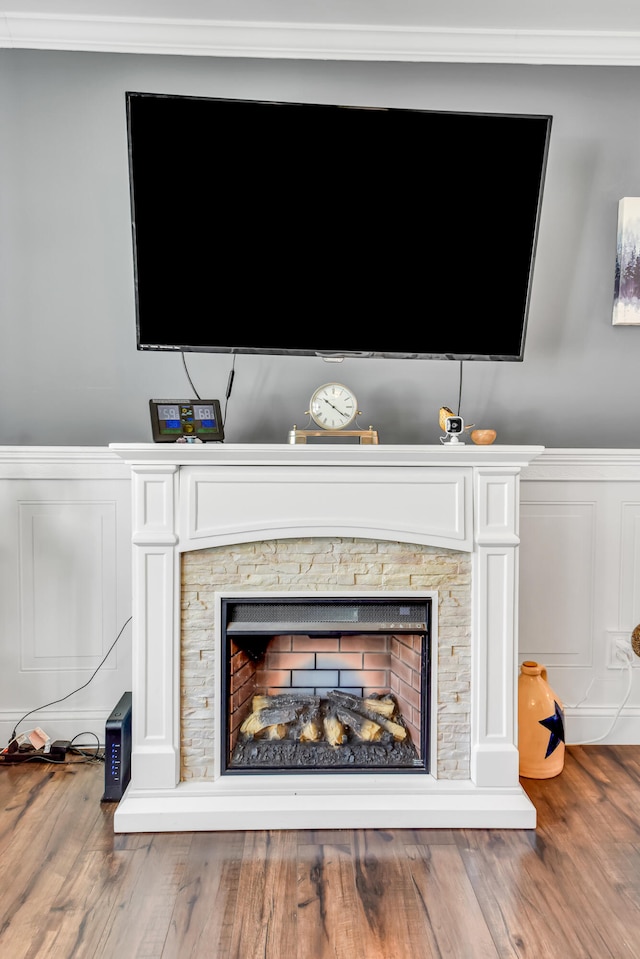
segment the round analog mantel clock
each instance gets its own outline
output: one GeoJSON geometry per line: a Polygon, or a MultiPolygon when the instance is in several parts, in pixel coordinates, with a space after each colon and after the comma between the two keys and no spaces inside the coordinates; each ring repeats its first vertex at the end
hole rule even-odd
{"type": "Polygon", "coordinates": [[[320,429],[329,430],[343,430],[353,423],[359,413],[355,395],[351,389],[341,383],[331,382],[320,386],[312,393],[308,412],[314,422],[320,429]]]}
{"type": "Polygon", "coordinates": [[[308,437],[358,437],[360,444],[378,444],[377,432],[370,426],[368,430],[350,429],[360,412],[354,392],[344,384],[336,382],[328,382],[317,387],[311,397],[308,410],[306,411],[317,428],[300,430],[295,425],[289,434],[289,444],[306,443],[308,437]]]}

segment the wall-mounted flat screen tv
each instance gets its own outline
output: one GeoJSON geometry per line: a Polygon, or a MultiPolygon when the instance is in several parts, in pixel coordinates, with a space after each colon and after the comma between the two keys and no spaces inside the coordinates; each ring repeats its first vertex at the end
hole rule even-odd
{"type": "Polygon", "coordinates": [[[458,112],[314,103],[260,101],[128,92],[126,99],[138,349],[336,356],[518,361],[523,359],[552,118],[548,116],[458,112]]]}

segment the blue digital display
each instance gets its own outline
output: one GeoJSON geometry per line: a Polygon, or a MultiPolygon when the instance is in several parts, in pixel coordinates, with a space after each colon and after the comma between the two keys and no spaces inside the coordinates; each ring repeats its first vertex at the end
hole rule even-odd
{"type": "Polygon", "coordinates": [[[153,437],[155,442],[222,442],[224,438],[219,400],[190,401],[186,400],[150,400],[151,417],[153,437]]]}

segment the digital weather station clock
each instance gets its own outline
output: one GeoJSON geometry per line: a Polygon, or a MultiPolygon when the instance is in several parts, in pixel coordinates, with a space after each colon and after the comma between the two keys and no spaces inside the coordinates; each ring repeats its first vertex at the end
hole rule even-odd
{"type": "Polygon", "coordinates": [[[187,443],[210,442],[222,442],[224,438],[220,401],[210,399],[166,400],[151,399],[150,406],[153,442],[174,442],[187,443]]]}

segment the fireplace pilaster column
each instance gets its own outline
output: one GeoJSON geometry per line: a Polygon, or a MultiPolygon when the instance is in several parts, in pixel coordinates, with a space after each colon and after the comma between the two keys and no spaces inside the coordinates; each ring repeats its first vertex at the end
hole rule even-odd
{"type": "Polygon", "coordinates": [[[471,778],[477,786],[513,787],[519,784],[519,758],[517,748],[516,701],[517,679],[516,675],[518,570],[519,468],[478,468],[474,469],[474,537],[476,545],[473,570],[472,724],[471,761],[471,778]]]}
{"type": "Polygon", "coordinates": [[[132,785],[142,783],[149,788],[174,788],[179,780],[179,648],[180,610],[176,598],[179,593],[179,555],[176,548],[178,540],[176,526],[179,467],[175,465],[163,466],[132,465],[133,527],[132,575],[134,600],[132,630],[133,643],[132,678],[135,697],[132,712],[132,785]]]}

